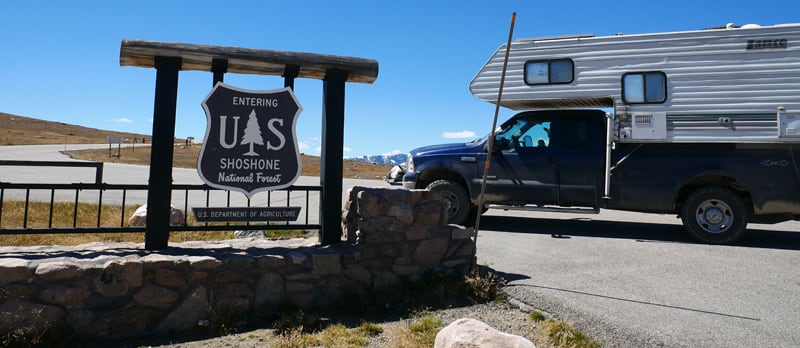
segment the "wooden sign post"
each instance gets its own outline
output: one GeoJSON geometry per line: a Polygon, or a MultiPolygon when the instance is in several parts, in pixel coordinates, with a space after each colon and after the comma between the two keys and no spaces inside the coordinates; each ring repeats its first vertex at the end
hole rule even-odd
{"type": "Polygon", "coordinates": [[[173,147],[179,70],[195,70],[212,72],[214,84],[222,81],[225,73],[257,74],[283,76],[287,87],[293,88],[295,78],[312,78],[323,80],[323,111],[321,167],[321,187],[320,222],[321,226],[320,243],[326,245],[341,242],[341,212],[345,82],[372,83],[376,80],[378,72],[378,62],[370,59],[317,54],[253,49],[246,48],[132,40],[122,40],[119,65],[156,68],[156,85],[148,196],[147,230],[145,236],[145,247],[149,250],[166,249],[168,240],[172,177],[173,147]]]}

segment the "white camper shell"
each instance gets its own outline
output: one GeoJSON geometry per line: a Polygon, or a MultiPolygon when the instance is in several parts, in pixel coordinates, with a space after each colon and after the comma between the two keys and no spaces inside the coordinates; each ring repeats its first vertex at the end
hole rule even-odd
{"type": "MultiPolygon", "coordinates": [[[[746,142],[763,143],[800,142],[800,23],[770,26],[747,25],[692,31],[596,37],[589,35],[515,40],[511,46],[501,105],[515,110],[600,107],[613,109],[611,133],[614,142],[746,142]]],[[[506,44],[496,51],[471,82],[470,91],[481,100],[497,103],[506,44]]]]}

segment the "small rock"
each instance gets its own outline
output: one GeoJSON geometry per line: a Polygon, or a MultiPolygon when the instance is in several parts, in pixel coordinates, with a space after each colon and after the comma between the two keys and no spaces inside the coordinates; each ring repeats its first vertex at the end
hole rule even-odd
{"type": "Polygon", "coordinates": [[[535,348],[535,344],[521,336],[503,333],[478,320],[466,318],[463,318],[455,321],[440,331],[435,337],[434,348],[468,348],[472,347],[476,348],[483,347],[526,348],[535,348]]]}
{"type": "MultiPolygon", "coordinates": [[[[129,223],[130,226],[145,226],[147,218],[147,205],[145,204],[136,209],[136,210],[130,218],[129,223]]],[[[183,211],[170,205],[170,225],[176,226],[177,225],[184,225],[185,219],[185,215],[183,211]]]]}
{"type": "Polygon", "coordinates": [[[238,230],[234,232],[235,239],[240,239],[252,238],[256,239],[266,239],[267,237],[265,231],[261,230],[238,230]]]}

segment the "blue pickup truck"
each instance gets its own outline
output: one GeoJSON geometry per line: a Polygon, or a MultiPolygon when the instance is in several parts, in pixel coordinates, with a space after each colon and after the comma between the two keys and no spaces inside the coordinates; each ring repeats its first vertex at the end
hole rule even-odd
{"type": "Polygon", "coordinates": [[[743,235],[748,222],[771,223],[800,219],[800,143],[615,143],[609,148],[607,123],[612,119],[602,110],[555,109],[521,112],[503,123],[496,132],[482,206],[478,205],[490,140],[488,136],[471,142],[420,147],[411,151],[402,178],[402,186],[411,189],[429,189],[445,193],[450,223],[468,225],[474,221],[475,215],[489,208],[597,212],[604,209],[679,215],[688,233],[698,241],[717,244],[733,243],[743,235]]]}

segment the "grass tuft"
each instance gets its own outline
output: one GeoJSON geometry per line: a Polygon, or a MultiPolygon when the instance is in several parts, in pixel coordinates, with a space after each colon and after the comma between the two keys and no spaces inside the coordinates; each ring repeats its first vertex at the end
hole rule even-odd
{"type": "Polygon", "coordinates": [[[547,338],[549,343],[557,347],[568,348],[600,348],[600,344],[590,338],[585,334],[579,331],[566,322],[550,319],[543,322],[540,326],[547,338]]]}
{"type": "Polygon", "coordinates": [[[436,334],[441,330],[443,323],[441,319],[435,316],[430,312],[424,311],[413,314],[410,323],[405,327],[392,333],[389,341],[393,347],[405,347],[412,348],[433,347],[436,334]]]}
{"type": "Polygon", "coordinates": [[[533,321],[535,323],[539,323],[546,320],[546,317],[544,313],[537,311],[533,311],[529,313],[529,320],[533,321]]]}

